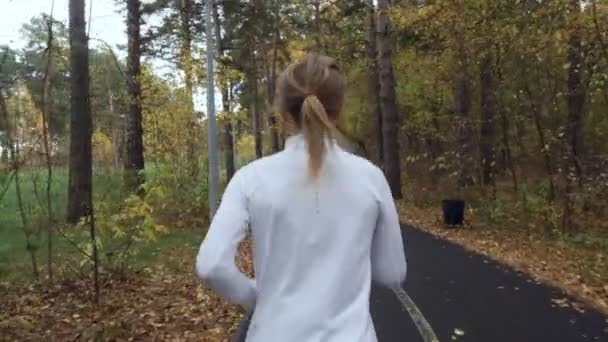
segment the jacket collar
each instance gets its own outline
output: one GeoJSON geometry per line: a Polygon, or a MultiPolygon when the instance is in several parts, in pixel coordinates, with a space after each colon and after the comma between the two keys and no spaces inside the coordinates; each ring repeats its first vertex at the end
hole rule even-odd
{"type": "MultiPolygon", "coordinates": [[[[287,138],[285,142],[285,149],[306,147],[307,145],[306,139],[302,133],[297,133],[299,134],[292,135],[287,138]]],[[[327,148],[337,144],[337,142],[335,139],[326,137],[325,140],[327,148]]]]}

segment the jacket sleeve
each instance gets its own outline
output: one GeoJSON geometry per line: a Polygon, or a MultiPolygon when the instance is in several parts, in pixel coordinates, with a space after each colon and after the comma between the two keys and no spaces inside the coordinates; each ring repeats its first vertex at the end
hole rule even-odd
{"type": "Polygon", "coordinates": [[[207,235],[201,245],[196,260],[196,269],[197,275],[221,296],[234,303],[252,307],[256,299],[256,289],[255,280],[249,278],[240,272],[235,263],[235,258],[239,243],[245,238],[249,217],[246,194],[243,190],[243,175],[241,169],[233,178],[226,188],[220,205],[210,225],[207,235]]]}
{"type": "Polygon", "coordinates": [[[405,280],[407,268],[405,253],[398,215],[390,188],[382,172],[378,169],[378,193],[377,195],[379,208],[376,227],[373,238],[371,254],[372,274],[372,279],[377,282],[387,287],[394,288],[400,287],[405,280]]]}

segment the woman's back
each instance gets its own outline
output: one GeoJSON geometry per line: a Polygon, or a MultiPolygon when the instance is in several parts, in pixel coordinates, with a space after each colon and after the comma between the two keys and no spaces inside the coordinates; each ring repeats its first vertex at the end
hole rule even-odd
{"type": "Polygon", "coordinates": [[[369,311],[369,297],[372,279],[390,287],[400,286],[405,276],[406,267],[402,240],[396,211],[389,188],[381,171],[367,161],[344,151],[327,137],[321,142],[323,152],[318,162],[319,166],[311,177],[311,146],[305,134],[297,134],[287,140],[285,150],[277,154],[254,162],[239,171],[227,187],[224,197],[197,258],[197,273],[215,290],[234,302],[256,307],[246,341],[301,341],[375,341],[376,337],[369,311]],[[244,238],[248,224],[253,232],[256,280],[249,279],[240,273],[233,262],[239,241],[244,238]]]}
{"type": "Polygon", "coordinates": [[[289,140],[285,151],[251,166],[251,183],[255,188],[251,195],[251,220],[255,246],[255,264],[258,292],[258,300],[249,335],[255,341],[314,341],[369,341],[368,336],[373,336],[368,304],[371,278],[371,245],[379,210],[381,173],[367,161],[342,151],[336,146],[328,152],[323,171],[316,180],[311,180],[306,173],[307,163],[305,142],[300,135],[289,140]],[[267,338],[256,338],[258,333],[267,338]]]}

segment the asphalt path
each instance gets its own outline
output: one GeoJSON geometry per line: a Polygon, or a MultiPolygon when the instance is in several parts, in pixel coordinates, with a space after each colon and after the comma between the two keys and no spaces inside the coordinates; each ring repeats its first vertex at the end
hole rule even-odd
{"type": "MultiPolygon", "coordinates": [[[[558,289],[535,282],[532,278],[482,256],[470,252],[457,245],[409,227],[404,227],[403,233],[408,264],[408,278],[404,288],[428,321],[440,341],[493,342],[562,342],[595,341],[608,342],[608,318],[595,311],[587,309],[582,313],[570,307],[561,307],[554,301],[565,298],[574,300],[558,289]]],[[[375,289],[372,299],[372,311],[380,342],[405,341],[422,341],[421,335],[414,336],[411,320],[405,322],[407,314],[400,311],[389,301],[391,293],[381,289],[375,289]]]]}

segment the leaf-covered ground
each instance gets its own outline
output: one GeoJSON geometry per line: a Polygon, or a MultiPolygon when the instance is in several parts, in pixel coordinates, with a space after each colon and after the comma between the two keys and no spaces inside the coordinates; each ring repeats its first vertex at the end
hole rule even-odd
{"type": "MultiPolygon", "coordinates": [[[[43,283],[22,287],[6,284],[0,286],[0,341],[84,341],[103,340],[126,341],[136,340],[155,341],[230,341],[242,317],[243,310],[220,299],[200,283],[193,273],[195,253],[192,249],[172,247],[163,249],[157,259],[164,261],[138,271],[120,275],[104,274],[100,305],[96,306],[91,302],[92,288],[89,280],[67,280],[51,286],[43,283]]],[[[571,306],[581,311],[590,306],[608,314],[608,276],[606,255],[598,251],[576,248],[560,242],[527,235],[517,230],[445,229],[440,222],[440,211],[409,207],[399,204],[402,221],[448,240],[461,244],[466,248],[495,259],[529,274],[538,280],[558,286],[581,300],[584,304],[571,302],[562,298],[554,298],[555,306],[571,306]]],[[[251,242],[246,240],[241,246],[238,262],[241,269],[252,275],[251,242]]]]}
{"type": "Polygon", "coordinates": [[[608,255],[603,251],[573,247],[558,240],[552,240],[545,237],[529,235],[520,230],[508,228],[497,230],[471,228],[465,229],[446,229],[441,223],[441,213],[439,209],[423,209],[399,203],[401,221],[419,229],[423,230],[442,238],[459,244],[468,249],[494,259],[532,276],[536,280],[556,286],[578,299],[582,303],[573,303],[563,298],[556,298],[554,302],[556,306],[571,306],[579,310],[585,310],[585,307],[592,307],[608,315],[608,255]]]}
{"type": "MultiPolygon", "coordinates": [[[[204,287],[194,275],[194,257],[191,253],[174,249],[163,253],[162,257],[172,259],[182,266],[177,269],[158,266],[146,268],[141,271],[120,276],[116,275],[104,277],[100,305],[96,306],[91,302],[92,292],[90,282],[84,280],[62,282],[50,287],[44,284],[18,288],[6,285],[0,289],[0,341],[92,341],[96,340],[117,341],[229,341],[242,317],[242,309],[229,304],[215,296],[212,291],[204,287]]],[[[241,269],[251,273],[250,243],[246,242],[241,247],[241,255],[238,259],[241,269]]]]}

